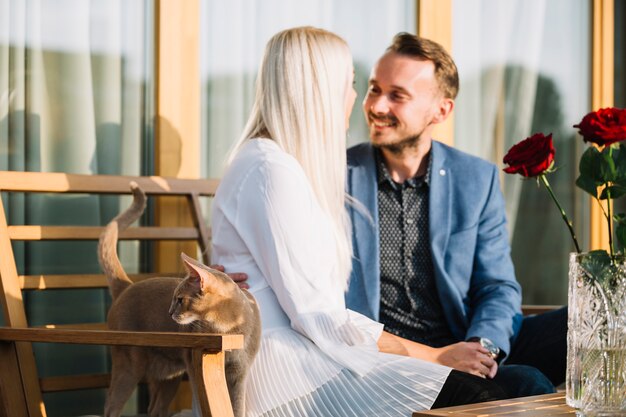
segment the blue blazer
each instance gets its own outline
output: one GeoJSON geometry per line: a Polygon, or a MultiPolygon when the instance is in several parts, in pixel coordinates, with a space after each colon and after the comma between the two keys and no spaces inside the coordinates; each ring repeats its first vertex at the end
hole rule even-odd
{"type": "MultiPolygon", "coordinates": [[[[436,284],[446,319],[453,334],[460,341],[476,336],[489,338],[506,353],[510,353],[510,346],[518,332],[521,322],[521,291],[514,274],[506,225],[504,200],[500,189],[497,168],[492,164],[433,140],[431,152],[431,170],[429,202],[429,231],[436,284]]],[[[380,262],[376,168],[373,148],[368,142],[348,149],[347,192],[365,207],[351,204],[348,208],[353,227],[353,268],[346,299],[347,307],[375,320],[379,319],[380,291],[380,262]]]]}

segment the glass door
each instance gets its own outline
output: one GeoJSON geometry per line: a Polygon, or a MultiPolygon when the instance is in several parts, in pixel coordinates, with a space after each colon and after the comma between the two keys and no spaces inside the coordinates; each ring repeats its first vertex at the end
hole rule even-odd
{"type": "MultiPolygon", "coordinates": [[[[550,175],[550,182],[569,216],[574,219],[576,231],[581,241],[588,241],[588,199],[573,185],[577,175],[579,156],[583,149],[583,143],[575,134],[573,127],[591,108],[591,15],[590,2],[586,0],[453,0],[453,53],[460,72],[461,86],[455,109],[455,147],[488,160],[502,168],[502,158],[512,145],[536,132],[553,133],[558,171],[550,175]]],[[[566,227],[548,195],[533,181],[522,181],[520,177],[501,174],[501,183],[506,201],[513,260],[526,304],[565,304],[567,299],[567,253],[574,250],[566,227]]]]}

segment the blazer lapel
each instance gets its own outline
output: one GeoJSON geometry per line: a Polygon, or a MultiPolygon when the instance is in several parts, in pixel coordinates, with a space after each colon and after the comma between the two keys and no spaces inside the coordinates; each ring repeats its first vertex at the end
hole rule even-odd
{"type": "Polygon", "coordinates": [[[446,165],[446,148],[440,143],[433,140],[431,151],[431,170],[429,204],[429,230],[433,262],[435,263],[435,269],[439,271],[445,271],[444,264],[445,261],[444,256],[450,234],[451,215],[452,211],[451,191],[451,174],[446,165]]]}

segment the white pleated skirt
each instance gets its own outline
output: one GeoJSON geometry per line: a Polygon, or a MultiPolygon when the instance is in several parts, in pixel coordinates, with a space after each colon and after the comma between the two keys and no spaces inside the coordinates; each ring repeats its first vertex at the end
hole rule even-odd
{"type": "MultiPolygon", "coordinates": [[[[358,313],[341,308],[301,315],[290,321],[281,308],[272,290],[268,287],[254,293],[261,310],[262,334],[260,348],[249,371],[246,383],[246,417],[327,417],[410,416],[412,412],[431,408],[452,368],[404,356],[380,353],[376,343],[382,332],[382,325],[358,313]]],[[[194,401],[194,416],[199,417],[198,407],[194,401]]],[[[181,417],[189,415],[182,412],[181,417]]]]}
{"type": "Polygon", "coordinates": [[[259,352],[250,371],[247,382],[246,417],[268,416],[297,417],[325,416],[329,417],[366,416],[410,416],[413,411],[431,408],[450,371],[450,368],[408,357],[381,353],[377,353],[376,365],[363,376],[358,375],[333,360],[308,339],[290,328],[276,328],[264,334],[259,352]]]}

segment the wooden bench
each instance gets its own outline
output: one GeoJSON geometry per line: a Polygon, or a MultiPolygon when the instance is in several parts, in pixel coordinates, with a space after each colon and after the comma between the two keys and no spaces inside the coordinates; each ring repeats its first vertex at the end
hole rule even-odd
{"type": "Polygon", "coordinates": [[[542,395],[480,403],[430,410],[414,412],[412,417],[525,417],[543,417],[572,416],[576,415],[576,410],[565,404],[565,393],[555,393],[542,395]]]}
{"type": "MultiPolygon", "coordinates": [[[[107,288],[106,277],[92,271],[82,274],[45,274],[27,275],[19,273],[14,248],[17,242],[97,240],[101,231],[110,218],[97,225],[76,225],[8,224],[6,207],[0,199],[0,297],[3,309],[5,326],[0,328],[0,417],[47,416],[42,393],[108,386],[109,375],[77,375],[40,378],[35,359],[32,342],[41,342],[67,344],[183,347],[193,349],[197,380],[191,381],[198,389],[203,415],[233,416],[224,374],[224,351],[243,348],[243,335],[212,335],[192,333],[161,333],[109,331],[103,323],[58,324],[50,323],[39,327],[30,326],[23,294],[30,292],[107,288]]],[[[200,197],[212,197],[218,184],[216,180],[191,180],[151,177],[109,176],[0,171],[0,190],[5,201],[11,202],[9,196],[24,196],[25,205],[33,201],[25,198],[36,193],[92,195],[115,194],[130,194],[129,181],[135,180],[149,196],[170,196],[187,201],[194,224],[187,227],[131,227],[120,235],[120,240],[138,240],[195,241],[204,255],[204,261],[208,263],[209,232],[202,215],[200,197]]],[[[161,274],[151,273],[130,274],[132,279],[138,280],[161,274]]],[[[124,209],[127,204],[122,204],[111,216],[124,209]]]]}
{"type": "Polygon", "coordinates": [[[560,305],[534,305],[522,305],[522,314],[525,316],[540,314],[559,309],[564,306],[560,305]]]}

